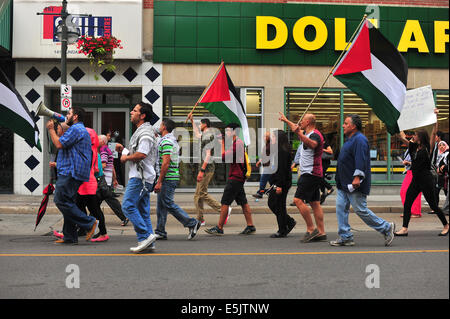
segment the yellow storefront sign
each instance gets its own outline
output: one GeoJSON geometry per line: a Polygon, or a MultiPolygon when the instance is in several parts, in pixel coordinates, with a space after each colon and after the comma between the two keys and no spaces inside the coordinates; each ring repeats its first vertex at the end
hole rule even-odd
{"type": "MultiPolygon", "coordinates": [[[[296,21],[292,31],[292,35],[295,43],[302,49],[308,51],[314,51],[323,47],[328,39],[328,30],[325,23],[319,18],[312,16],[304,16],[296,21]],[[315,38],[311,40],[306,39],[305,34],[305,29],[310,26],[315,29],[315,38]]],[[[256,16],[256,49],[270,50],[282,48],[288,40],[289,31],[284,21],[279,18],[272,16],[256,16]],[[275,27],[275,38],[268,40],[268,31],[269,25],[275,27]]],[[[406,52],[410,49],[416,49],[422,53],[428,53],[430,52],[419,20],[406,20],[404,28],[399,41],[398,48],[399,52],[406,52]]],[[[449,41],[449,37],[448,33],[449,27],[449,21],[434,21],[434,53],[446,53],[446,45],[449,41]]],[[[346,18],[334,18],[335,32],[335,50],[338,51],[344,50],[347,44],[346,39],[346,18]]],[[[379,21],[372,19],[369,20],[377,27],[379,21]]]]}

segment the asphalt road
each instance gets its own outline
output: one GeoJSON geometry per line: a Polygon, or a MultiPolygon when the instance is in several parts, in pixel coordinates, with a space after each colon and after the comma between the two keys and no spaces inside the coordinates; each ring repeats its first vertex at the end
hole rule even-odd
{"type": "MultiPolygon", "coordinates": [[[[136,236],[126,235],[111,238],[107,243],[89,243],[82,240],[75,246],[55,245],[53,236],[35,235],[0,235],[0,298],[43,298],[47,299],[70,298],[193,299],[288,299],[413,299],[418,298],[449,299],[449,237],[437,237],[437,230],[417,230],[408,237],[396,238],[392,247],[384,247],[383,237],[374,231],[360,231],[355,233],[355,247],[331,247],[327,242],[300,244],[298,234],[281,239],[270,239],[267,232],[246,236],[229,233],[220,237],[207,235],[201,228],[199,234],[193,241],[186,240],[186,234],[174,234],[166,241],[157,241],[157,248],[154,252],[136,255],[130,253],[128,248],[136,244],[136,236]]],[[[336,239],[336,233],[328,232],[329,239],[336,239]]]]}

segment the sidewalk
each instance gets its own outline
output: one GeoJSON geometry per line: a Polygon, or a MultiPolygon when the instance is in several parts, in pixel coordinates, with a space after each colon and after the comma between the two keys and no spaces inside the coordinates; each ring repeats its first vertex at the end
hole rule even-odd
{"type": "MultiPolygon", "coordinates": [[[[44,196],[15,195],[14,194],[0,194],[0,214],[36,214],[44,196]]],[[[367,200],[368,206],[375,214],[388,213],[402,214],[403,210],[403,206],[399,195],[390,193],[384,194],[378,190],[369,195],[367,200]]],[[[245,188],[249,204],[253,214],[272,214],[267,205],[267,196],[257,201],[252,195],[256,193],[257,187],[249,187],[245,188]]],[[[196,212],[193,200],[194,190],[177,190],[175,196],[175,202],[189,214],[195,214],[196,212]]],[[[322,206],[325,213],[335,213],[336,189],[326,200],[322,206]]],[[[296,188],[292,187],[288,193],[287,207],[288,213],[294,213],[298,212],[297,208],[289,205],[293,200],[296,188]]],[[[49,201],[46,214],[61,214],[53,202],[53,195],[51,195],[49,201]]],[[[156,194],[152,193],[150,198],[151,214],[156,214],[156,194]]],[[[114,214],[107,204],[103,201],[102,208],[105,215],[114,214]]],[[[210,195],[220,202],[222,192],[215,191],[211,191],[210,195]]],[[[205,203],[205,214],[214,213],[214,211],[205,203]]],[[[422,202],[425,213],[430,210],[423,197],[422,202]]],[[[445,200],[445,196],[441,193],[440,200],[441,207],[445,200]]],[[[237,210],[241,210],[234,201],[232,205],[237,210]]],[[[117,198],[122,202],[122,194],[117,198]]]]}
{"type": "MultiPolygon", "coordinates": [[[[53,230],[61,230],[63,221],[62,215],[56,207],[51,195],[46,213],[35,232],[34,227],[38,209],[42,200],[42,196],[33,196],[6,194],[0,194],[0,235],[44,235],[53,230]]],[[[368,197],[368,205],[371,210],[380,217],[386,220],[395,222],[398,230],[402,224],[402,219],[400,215],[404,210],[398,195],[375,194],[368,197]]],[[[253,220],[257,230],[257,234],[270,234],[276,232],[276,219],[267,206],[267,196],[257,201],[250,195],[256,192],[256,188],[246,187],[247,196],[253,215],[253,220]]],[[[135,232],[131,223],[124,227],[120,225],[121,221],[117,218],[109,207],[104,203],[102,206],[105,216],[108,233],[111,237],[126,235],[135,236],[135,232]]],[[[423,200],[423,218],[411,218],[410,231],[421,230],[431,230],[437,233],[442,230],[442,226],[437,217],[426,213],[430,210],[425,200],[423,200]]],[[[323,206],[326,231],[330,233],[337,233],[337,222],[335,214],[335,193],[328,197],[323,206]]],[[[233,210],[229,221],[224,229],[226,235],[237,235],[245,226],[245,220],[240,207],[233,203],[233,210]]],[[[305,229],[305,224],[296,207],[288,206],[292,201],[295,192],[295,188],[289,191],[287,211],[298,223],[291,236],[303,236],[305,229]]],[[[183,191],[185,192],[176,192],[175,199],[177,204],[185,210],[190,216],[195,217],[196,213],[193,201],[193,192],[183,191]]],[[[169,235],[188,235],[188,231],[173,217],[169,215],[166,228],[169,235]]],[[[205,215],[206,225],[201,228],[199,236],[209,236],[202,229],[216,225],[220,216],[205,204],[205,215]]],[[[355,214],[350,214],[350,223],[357,236],[357,231],[373,231],[355,214]]],[[[152,223],[156,225],[156,195],[151,193],[151,215],[152,223]]],[[[213,197],[220,200],[222,194],[218,192],[210,192],[213,197]]],[[[441,206],[446,198],[440,196],[441,206]]],[[[123,194],[118,198],[121,202],[123,194]]]]}

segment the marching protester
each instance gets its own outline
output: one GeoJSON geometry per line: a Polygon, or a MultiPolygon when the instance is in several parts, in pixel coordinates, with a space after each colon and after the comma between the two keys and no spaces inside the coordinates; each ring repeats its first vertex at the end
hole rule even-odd
{"type": "Polygon", "coordinates": [[[361,118],[357,114],[346,115],[343,125],[343,129],[346,139],[342,147],[338,158],[336,174],[336,185],[338,190],[336,201],[336,212],[338,224],[338,239],[329,243],[333,246],[354,246],[353,234],[349,222],[349,210],[351,205],[356,214],[369,226],[380,233],[384,235],[385,242],[385,246],[391,246],[394,236],[395,224],[388,222],[374,214],[367,206],[367,197],[370,193],[371,179],[370,150],[368,140],[361,132],[362,126],[361,118]]]}
{"type": "Polygon", "coordinates": [[[197,212],[197,219],[201,222],[201,226],[205,224],[204,215],[204,201],[217,212],[220,213],[221,204],[208,193],[208,186],[214,175],[215,169],[215,165],[212,158],[214,155],[214,146],[213,148],[214,136],[210,130],[211,124],[209,119],[201,119],[200,132],[198,128],[194,123],[193,116],[190,112],[188,117],[190,120],[193,128],[194,136],[199,139],[201,139],[201,159],[198,170],[196,191],[194,197],[194,202],[197,212]]]}
{"type": "MultiPolygon", "coordinates": [[[[413,175],[411,169],[411,155],[407,149],[404,154],[403,163],[405,167],[405,176],[401,186],[400,193],[401,200],[403,205],[405,204],[406,193],[412,180],[413,175]]],[[[421,216],[422,200],[421,202],[422,193],[420,192],[417,196],[413,203],[411,208],[412,218],[420,218],[421,216]]],[[[403,217],[403,214],[400,216],[403,217]]]]}
{"type": "Polygon", "coordinates": [[[296,225],[296,221],[287,214],[286,203],[287,195],[292,184],[291,161],[291,147],[286,133],[280,129],[271,134],[271,142],[277,146],[277,150],[274,156],[274,162],[276,169],[274,173],[270,175],[270,183],[273,187],[273,190],[269,192],[268,204],[269,208],[276,216],[278,227],[278,231],[270,236],[272,238],[282,238],[287,236],[296,225]]]}
{"type": "Polygon", "coordinates": [[[113,191],[114,183],[118,183],[117,182],[114,166],[114,158],[112,152],[107,145],[108,141],[107,137],[104,135],[99,135],[99,140],[101,161],[101,165],[103,169],[106,186],[101,192],[101,196],[100,200],[105,201],[115,214],[122,222],[121,226],[126,226],[130,220],[125,217],[122,211],[121,205],[119,201],[114,195],[113,191]]]}
{"type": "Polygon", "coordinates": [[[323,241],[327,239],[324,227],[324,220],[323,211],[320,202],[320,188],[322,184],[323,172],[322,168],[323,136],[315,127],[316,121],[314,114],[308,113],[302,118],[299,125],[288,120],[284,114],[280,113],[280,120],[286,123],[292,131],[298,135],[299,139],[302,143],[299,147],[300,148],[299,163],[300,174],[294,199],[296,205],[306,224],[306,232],[301,242],[305,243],[313,241],[323,241]],[[313,211],[316,227],[314,225],[309,209],[304,202],[308,202],[313,211]]]}
{"type": "Polygon", "coordinates": [[[408,236],[408,228],[411,216],[411,209],[413,202],[419,193],[422,192],[431,209],[436,213],[444,228],[439,234],[439,236],[448,236],[449,225],[442,210],[439,208],[435,194],[435,184],[436,182],[431,172],[430,145],[430,139],[427,132],[423,130],[415,131],[412,141],[407,140],[404,132],[400,132],[399,135],[402,141],[408,145],[408,149],[412,159],[411,166],[413,177],[406,194],[403,217],[403,225],[402,229],[395,233],[395,236],[408,236]]]}
{"type": "Polygon", "coordinates": [[[125,215],[132,223],[137,236],[138,246],[129,248],[131,252],[136,253],[142,252],[153,244],[156,239],[152,226],[150,215],[150,194],[156,174],[154,168],[157,157],[155,145],[156,143],[155,131],[150,123],[154,113],[151,105],[144,102],[139,102],[130,113],[130,120],[137,128],[130,139],[128,153],[122,151],[122,155],[120,159],[122,163],[130,162],[129,173],[129,178],[122,204],[122,209],[125,215]]]}
{"type": "Polygon", "coordinates": [[[259,190],[255,194],[251,195],[256,198],[263,198],[263,194],[264,194],[266,190],[266,186],[272,174],[268,171],[271,171],[270,167],[270,150],[271,136],[270,132],[266,132],[264,138],[264,144],[261,153],[261,158],[255,163],[256,167],[261,167],[261,173],[259,186],[259,190]]]}
{"type": "Polygon", "coordinates": [[[193,239],[201,225],[201,221],[194,218],[189,217],[187,213],[174,202],[175,191],[178,185],[180,177],[179,170],[179,146],[172,132],[175,128],[175,123],[169,119],[162,119],[160,126],[160,132],[161,138],[158,143],[157,153],[159,172],[159,176],[154,188],[154,192],[157,193],[157,227],[155,232],[157,235],[157,239],[167,239],[167,234],[165,227],[167,220],[168,211],[185,227],[189,228],[188,240],[193,239]]]}
{"type": "Polygon", "coordinates": [[[331,161],[333,157],[333,151],[331,147],[326,139],[324,139],[324,143],[322,157],[322,170],[323,174],[322,179],[322,184],[320,188],[321,189],[320,204],[322,204],[326,199],[326,197],[333,193],[334,190],[331,184],[327,181],[327,177],[326,173],[328,169],[331,164],[331,161]]]}
{"type": "Polygon", "coordinates": [[[49,120],[46,125],[47,130],[54,145],[58,148],[57,169],[57,178],[55,188],[54,202],[64,217],[63,233],[64,237],[55,241],[55,243],[66,244],[78,244],[78,238],[77,227],[87,231],[86,240],[89,241],[94,234],[98,225],[98,221],[93,216],[88,216],[80,210],[76,204],[75,200],[77,192],[82,183],[89,181],[92,160],[91,141],[90,135],[83,124],[85,113],[84,109],[78,107],[74,107],[68,110],[66,118],[66,123],[70,128],[59,138],[54,128],[54,124],[53,120],[49,120]]]}
{"type": "Polygon", "coordinates": [[[89,181],[85,182],[79,187],[76,202],[77,206],[86,214],[87,214],[86,208],[88,208],[90,215],[95,217],[98,220],[99,236],[90,240],[97,242],[106,241],[109,239],[106,228],[104,215],[100,207],[100,204],[96,195],[97,191],[97,180],[94,174],[99,172],[98,164],[98,147],[99,145],[97,133],[91,128],[86,128],[91,138],[92,162],[89,181]]]}
{"type": "Polygon", "coordinates": [[[228,178],[221,201],[221,209],[218,224],[211,228],[205,230],[208,234],[215,235],[223,235],[224,233],[223,228],[230,211],[232,202],[234,201],[241,206],[247,225],[245,229],[240,234],[248,235],[257,231],[253,223],[250,207],[247,200],[244,188],[245,178],[245,151],[243,141],[237,136],[240,129],[239,125],[235,123],[229,123],[225,129],[225,139],[222,143],[222,160],[226,163],[230,163],[230,166],[228,178]],[[225,149],[225,141],[233,141],[230,144],[228,149],[225,149]]]}

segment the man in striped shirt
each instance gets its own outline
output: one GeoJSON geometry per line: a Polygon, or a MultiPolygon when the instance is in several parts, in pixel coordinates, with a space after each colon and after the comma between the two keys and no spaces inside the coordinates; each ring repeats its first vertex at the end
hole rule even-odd
{"type": "Polygon", "coordinates": [[[159,177],[154,189],[157,194],[157,228],[155,232],[157,239],[167,239],[167,233],[165,229],[168,211],[185,227],[189,228],[189,233],[188,240],[193,239],[201,225],[201,222],[194,218],[190,218],[187,213],[174,202],[174,198],[175,190],[178,185],[180,177],[179,172],[179,147],[175,137],[172,132],[175,128],[175,123],[169,119],[162,119],[160,126],[160,133],[162,137],[158,143],[159,173],[159,177]]]}
{"type": "Polygon", "coordinates": [[[298,125],[292,122],[287,119],[284,114],[280,113],[280,120],[286,123],[291,130],[296,133],[302,144],[300,146],[300,154],[299,167],[301,174],[298,180],[294,201],[306,224],[307,230],[301,242],[305,243],[313,241],[324,241],[328,238],[325,233],[323,211],[320,202],[320,188],[323,176],[322,165],[322,157],[324,140],[322,135],[316,128],[316,118],[314,114],[306,113],[298,125]],[[309,209],[304,202],[309,203],[313,211],[316,227],[314,225],[309,209]]]}

